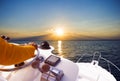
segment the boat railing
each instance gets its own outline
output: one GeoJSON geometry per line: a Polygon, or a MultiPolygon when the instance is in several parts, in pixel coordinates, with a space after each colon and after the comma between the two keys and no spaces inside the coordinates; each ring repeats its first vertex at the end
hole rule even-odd
{"type": "Polygon", "coordinates": [[[101,52],[95,51],[97,52],[95,52],[92,54],[82,54],[78,59],[76,62],[77,63],[81,62],[82,59],[86,56],[92,56],[91,61],[90,59],[91,63],[93,61],[98,61],[98,65],[102,59],[104,61],[107,63],[108,70],[111,74],[111,69],[110,65],[114,66],[118,71],[120,74],[120,68],[112,62],[111,61],[106,59],[107,58],[102,57],[101,52]]]}
{"type": "Polygon", "coordinates": [[[110,72],[111,72],[110,65],[110,64],[113,65],[120,73],[120,68],[112,62],[103,57],[99,58],[107,62],[108,63],[109,71],[110,72]]]}

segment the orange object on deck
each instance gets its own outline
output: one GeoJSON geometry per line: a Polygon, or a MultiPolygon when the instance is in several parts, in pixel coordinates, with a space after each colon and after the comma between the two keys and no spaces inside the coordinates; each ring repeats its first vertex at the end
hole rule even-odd
{"type": "Polygon", "coordinates": [[[9,43],[5,40],[1,38],[0,39],[0,65],[8,65],[17,64],[26,60],[34,56],[35,47],[31,45],[27,45],[23,46],[11,44],[9,43]]]}

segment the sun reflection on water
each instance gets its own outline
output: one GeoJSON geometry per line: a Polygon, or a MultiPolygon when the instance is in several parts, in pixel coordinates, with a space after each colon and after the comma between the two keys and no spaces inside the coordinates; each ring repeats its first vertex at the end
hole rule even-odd
{"type": "Polygon", "coordinates": [[[58,41],[58,52],[61,57],[65,57],[64,56],[62,53],[62,41],[58,41]]]}

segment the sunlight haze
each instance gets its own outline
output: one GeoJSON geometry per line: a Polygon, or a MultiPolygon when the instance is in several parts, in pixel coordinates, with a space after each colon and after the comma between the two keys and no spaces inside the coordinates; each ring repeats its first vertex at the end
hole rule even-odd
{"type": "Polygon", "coordinates": [[[35,36],[39,36],[48,34],[53,33],[57,35],[59,36],[57,37],[68,36],[79,37],[84,36],[88,37],[87,36],[96,38],[113,39],[120,39],[120,1],[118,0],[0,0],[0,35],[3,34],[9,36],[13,38],[18,38],[35,36]],[[64,27],[57,27],[58,25],[64,27]]]}

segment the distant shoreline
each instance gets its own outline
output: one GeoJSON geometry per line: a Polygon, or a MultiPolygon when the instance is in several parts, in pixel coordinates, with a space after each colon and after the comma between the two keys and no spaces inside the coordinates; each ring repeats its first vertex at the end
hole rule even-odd
{"type": "MultiPolygon", "coordinates": [[[[102,40],[45,40],[48,41],[120,41],[120,39],[104,39],[102,40]]],[[[38,39],[40,40],[31,39],[33,40],[25,39],[12,39],[9,41],[45,41],[41,39],[42,40],[38,39]]]]}

